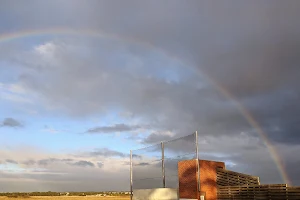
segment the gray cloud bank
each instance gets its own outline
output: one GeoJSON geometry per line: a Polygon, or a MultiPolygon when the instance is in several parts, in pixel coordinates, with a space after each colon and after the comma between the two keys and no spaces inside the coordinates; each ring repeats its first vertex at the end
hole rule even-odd
{"type": "MultiPolygon", "coordinates": [[[[9,159],[7,159],[3,162],[0,163],[17,164],[22,164],[26,166],[33,166],[46,167],[52,165],[61,163],[66,164],[73,166],[86,167],[96,167],[96,165],[92,162],[84,160],[76,160],[68,158],[68,159],[49,158],[45,159],[35,160],[31,159],[25,160],[21,162],[15,160],[9,159]]],[[[102,167],[103,165],[104,164],[100,162],[96,164],[98,167],[102,167]]]]}
{"type": "Polygon", "coordinates": [[[137,130],[141,128],[140,126],[132,125],[131,126],[126,124],[116,124],[112,126],[108,126],[96,127],[92,128],[87,131],[89,133],[107,133],[124,132],[128,132],[137,130]]]}
{"type": "Polygon", "coordinates": [[[22,127],[23,125],[17,120],[13,118],[6,118],[0,123],[0,127],[16,127],[14,128],[18,127],[22,127]]]}

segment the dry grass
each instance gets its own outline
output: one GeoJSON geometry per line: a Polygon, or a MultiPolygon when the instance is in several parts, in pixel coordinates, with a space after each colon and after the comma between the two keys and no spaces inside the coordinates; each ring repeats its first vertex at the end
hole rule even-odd
{"type": "Polygon", "coordinates": [[[11,200],[15,199],[22,200],[53,200],[51,199],[58,200],[130,200],[130,197],[128,196],[109,196],[103,197],[99,196],[52,196],[54,197],[46,196],[32,196],[34,197],[26,198],[22,197],[14,198],[4,197],[0,197],[0,200],[11,200]]]}

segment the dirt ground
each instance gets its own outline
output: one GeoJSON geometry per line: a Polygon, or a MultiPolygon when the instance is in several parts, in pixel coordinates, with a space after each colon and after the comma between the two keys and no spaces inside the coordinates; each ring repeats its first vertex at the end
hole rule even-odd
{"type": "Polygon", "coordinates": [[[51,197],[45,196],[33,196],[35,197],[25,198],[20,197],[16,198],[0,197],[0,200],[36,200],[72,200],[130,200],[130,197],[128,196],[108,196],[104,197],[98,196],[55,196],[51,197]]]}

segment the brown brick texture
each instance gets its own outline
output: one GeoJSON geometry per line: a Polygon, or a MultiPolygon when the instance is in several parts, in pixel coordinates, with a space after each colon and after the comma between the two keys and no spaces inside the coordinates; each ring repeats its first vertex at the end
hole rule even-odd
{"type": "Polygon", "coordinates": [[[216,172],[217,167],[219,167],[225,169],[225,164],[224,162],[220,162],[203,160],[199,160],[200,166],[200,188],[201,192],[205,192],[206,196],[206,200],[217,200],[217,170],[216,172]]]}
{"type": "Polygon", "coordinates": [[[197,199],[197,175],[196,177],[197,171],[197,161],[195,160],[184,160],[178,162],[178,168],[179,188],[179,197],[182,198],[193,199],[197,199]]]}
{"type": "MultiPolygon", "coordinates": [[[[197,169],[197,160],[184,160],[179,162],[178,161],[178,166],[179,188],[179,194],[180,198],[200,199],[200,194],[197,189],[197,182],[198,178],[197,169]]],[[[206,200],[217,200],[217,175],[216,168],[219,167],[225,169],[225,162],[220,162],[204,160],[198,160],[200,168],[200,187],[201,193],[205,193],[206,200]]]]}

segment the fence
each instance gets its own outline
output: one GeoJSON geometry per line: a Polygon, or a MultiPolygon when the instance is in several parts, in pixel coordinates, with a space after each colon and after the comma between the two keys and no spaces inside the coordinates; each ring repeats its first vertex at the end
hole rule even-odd
{"type": "Polygon", "coordinates": [[[218,186],[237,186],[256,185],[260,185],[259,178],[259,177],[236,172],[220,168],[217,168],[217,181],[216,181],[218,186]]]}
{"type": "Polygon", "coordinates": [[[300,199],[300,187],[289,187],[285,184],[274,184],[270,185],[263,185],[241,186],[220,186],[218,189],[218,200],[232,200],[236,199],[236,200],[240,199],[247,200],[265,200],[276,199],[285,200],[300,199]]]}
{"type": "MultiPolygon", "coordinates": [[[[142,189],[167,188],[178,188],[179,183],[178,178],[178,162],[181,160],[189,160],[198,158],[198,135],[196,131],[195,133],[179,138],[172,140],[159,143],[142,149],[134,150],[130,152],[130,164],[131,168],[130,171],[130,175],[131,197],[133,190],[142,189]]],[[[198,168],[195,173],[199,172],[199,163],[198,168]]],[[[199,189],[199,182],[198,187],[199,189]]]]}

